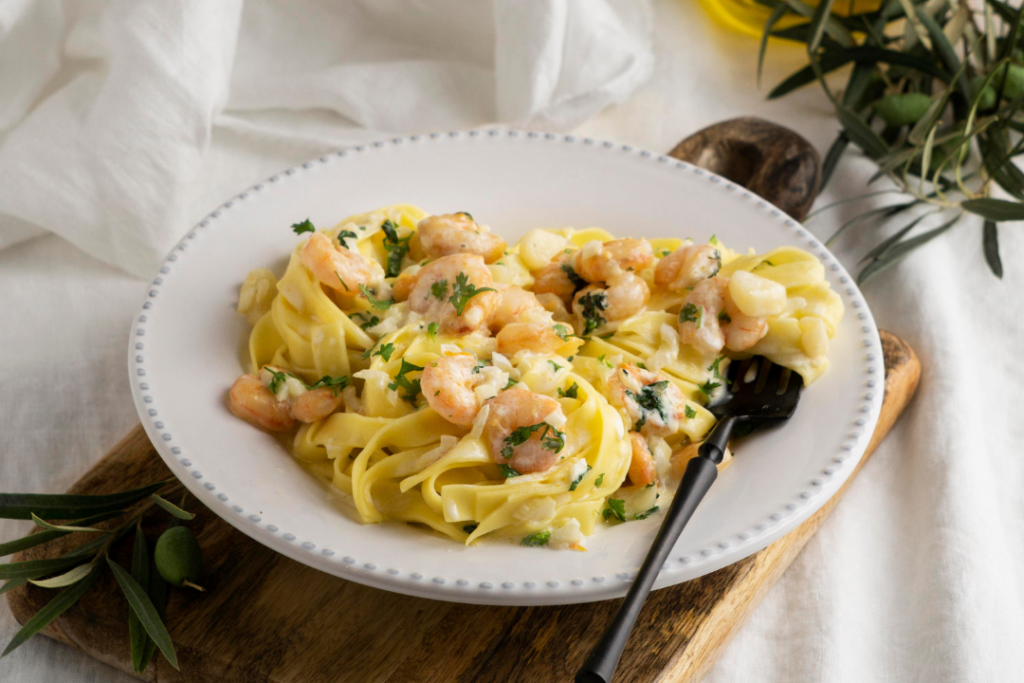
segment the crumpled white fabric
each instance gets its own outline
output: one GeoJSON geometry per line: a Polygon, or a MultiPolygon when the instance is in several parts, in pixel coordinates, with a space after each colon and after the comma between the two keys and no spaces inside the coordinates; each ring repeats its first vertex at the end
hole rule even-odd
{"type": "MultiPolygon", "coordinates": [[[[304,143],[316,152],[390,134],[459,129],[495,124],[558,130],[572,127],[608,105],[626,99],[653,71],[647,3],[625,0],[496,0],[492,2],[383,0],[287,2],[224,0],[112,0],[102,3],[15,0],[0,4],[0,201],[0,213],[12,219],[0,227],[0,248],[48,230],[57,233],[97,258],[140,276],[150,276],[172,244],[206,208],[196,205],[198,179],[214,125],[231,129],[246,137],[250,147],[282,140],[304,143]],[[65,83],[54,79],[61,67],[68,67],[65,83]]],[[[224,196],[241,188],[223,187],[224,196]]]]}

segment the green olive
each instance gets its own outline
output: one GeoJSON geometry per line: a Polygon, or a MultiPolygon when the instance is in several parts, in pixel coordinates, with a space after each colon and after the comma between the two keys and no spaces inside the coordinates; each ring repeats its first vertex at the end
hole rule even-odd
{"type": "Polygon", "coordinates": [[[878,100],[872,104],[875,111],[888,125],[896,127],[912,124],[919,120],[925,113],[931,104],[931,98],[923,93],[912,92],[889,95],[878,100]]]}
{"type": "Polygon", "coordinates": [[[161,576],[169,583],[176,586],[190,585],[194,587],[202,568],[201,550],[197,540],[188,528],[183,526],[176,526],[168,529],[160,536],[156,544],[154,554],[154,563],[161,576]]]}
{"type": "MultiPolygon", "coordinates": [[[[991,109],[996,105],[996,92],[991,84],[985,88],[981,95],[978,108],[983,111],[991,109]]],[[[976,93],[980,90],[986,79],[984,76],[977,76],[971,80],[971,89],[976,93]]]]}
{"type": "MultiPolygon", "coordinates": [[[[1024,66],[1010,63],[1003,90],[1003,98],[1006,100],[1013,100],[1024,94],[1024,66]]],[[[990,82],[990,86],[994,91],[998,91],[1003,76],[1004,68],[998,69],[990,82]]]]}

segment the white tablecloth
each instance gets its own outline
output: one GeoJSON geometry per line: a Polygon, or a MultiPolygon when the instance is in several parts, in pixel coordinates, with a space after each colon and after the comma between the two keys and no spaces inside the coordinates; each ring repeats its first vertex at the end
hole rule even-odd
{"type": "MultiPolygon", "coordinates": [[[[880,326],[905,338],[919,354],[924,370],[917,398],[841,503],[727,649],[706,680],[714,683],[844,681],[1003,682],[1024,678],[1024,468],[1018,445],[1024,441],[1024,369],[1014,358],[1024,336],[1024,236],[1017,225],[1001,230],[1006,277],[1000,282],[988,274],[981,252],[980,223],[968,222],[866,285],[865,291],[880,326]]],[[[130,322],[146,283],[98,261],[58,237],[44,235],[0,252],[0,491],[56,491],[65,489],[136,423],[125,367],[125,346],[130,322]]],[[[655,1],[654,77],[625,103],[605,109],[575,129],[578,133],[662,151],[704,125],[738,115],[756,114],[792,127],[824,151],[838,129],[822,94],[813,88],[772,103],[755,86],[756,41],[716,27],[691,0],[655,1]]],[[[315,139],[255,137],[238,126],[216,125],[196,183],[204,188],[188,207],[180,231],[232,192],[332,147],[315,139]]],[[[39,683],[134,680],[51,640],[38,636],[0,663],[0,681],[39,683]]],[[[861,193],[872,166],[850,153],[820,202],[861,193]]],[[[774,83],[805,62],[800,48],[772,46],[764,83],[774,83]]],[[[839,244],[837,255],[852,269],[874,232],[839,244]]],[[[810,224],[817,235],[828,236],[850,208],[810,224]]],[[[0,610],[0,646],[13,635],[17,625],[4,605],[0,610]]],[[[1,521],[0,539],[27,531],[27,523],[1,521]]],[[[6,218],[0,228],[31,230],[6,218]]],[[[329,133],[334,121],[318,122],[329,133]]]]}

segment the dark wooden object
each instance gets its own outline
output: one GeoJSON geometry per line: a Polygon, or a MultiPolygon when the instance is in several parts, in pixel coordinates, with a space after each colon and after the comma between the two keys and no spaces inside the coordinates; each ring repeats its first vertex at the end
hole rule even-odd
{"type": "MultiPolygon", "coordinates": [[[[168,607],[168,623],[182,665],[179,673],[159,655],[142,678],[163,683],[266,682],[486,683],[570,681],[617,607],[618,601],[553,607],[491,607],[445,603],[393,594],[332,577],[276,553],[248,538],[192,499],[186,506],[199,514],[189,526],[197,532],[207,566],[201,581],[208,592],[174,589],[168,607]]],[[[704,577],[652,593],[638,621],[617,673],[620,683],[695,682],[709,669],[721,650],[819,527],[853,480],[856,472],[824,507],[794,531],[754,555],[704,577]]],[[[79,602],[42,632],[128,673],[131,669],[126,616],[128,608],[112,577],[106,572],[79,602]]],[[[171,476],[139,426],[70,489],[77,493],[105,493],[140,485],[171,476]]],[[[912,350],[898,338],[882,332],[886,371],[885,398],[879,422],[860,468],[882,440],[915,391],[920,369],[912,350]]],[[[22,624],[53,596],[54,592],[30,586],[9,592],[9,605],[22,624]]],[[[16,561],[52,557],[68,548],[74,536],[20,554],[16,561]]],[[[114,558],[129,566],[130,542],[115,548],[114,558]]]]}
{"type": "Polygon", "coordinates": [[[818,153],[804,138],[787,128],[759,118],[744,117],[724,121],[701,130],[682,141],[671,151],[670,155],[712,171],[748,188],[798,220],[803,220],[818,192],[820,180],[820,163],[818,153]]]}

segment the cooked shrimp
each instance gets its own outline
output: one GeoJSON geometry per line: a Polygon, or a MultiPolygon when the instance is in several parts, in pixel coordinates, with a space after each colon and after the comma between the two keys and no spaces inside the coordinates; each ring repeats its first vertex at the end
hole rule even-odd
{"type": "Polygon", "coordinates": [[[623,408],[631,419],[635,430],[644,435],[668,435],[678,431],[679,423],[685,416],[686,400],[679,388],[664,375],[639,368],[637,365],[623,363],[617,367],[608,384],[610,397],[613,404],[623,408]]]}
{"type": "Polygon", "coordinates": [[[421,247],[426,255],[432,259],[459,253],[480,255],[488,264],[497,261],[504,253],[507,245],[505,241],[476,223],[468,213],[457,213],[431,216],[419,221],[418,230],[421,247]]]}
{"type": "Polygon", "coordinates": [[[480,376],[472,374],[477,362],[470,354],[443,357],[429,364],[425,367],[421,377],[421,388],[429,406],[448,421],[461,426],[467,427],[471,426],[480,409],[480,403],[473,388],[478,382],[480,376]]]}
{"type": "Polygon", "coordinates": [[[734,351],[742,351],[751,347],[767,334],[767,319],[763,317],[754,317],[743,314],[732,300],[728,290],[728,277],[717,276],[699,281],[687,297],[680,314],[679,331],[681,341],[690,345],[704,355],[718,354],[724,347],[734,351]]]}
{"type": "Polygon", "coordinates": [[[564,445],[564,434],[559,438],[560,432],[555,434],[555,428],[545,422],[563,422],[565,417],[557,400],[547,396],[531,392],[525,389],[512,388],[487,401],[490,409],[484,431],[485,438],[490,442],[492,458],[496,463],[508,465],[521,474],[543,471],[555,464],[564,445]],[[512,443],[508,440],[518,428],[543,425],[531,432],[528,438],[518,444],[512,443]]]}
{"type": "Polygon", "coordinates": [[[645,486],[655,483],[657,476],[656,468],[653,456],[649,448],[647,441],[640,433],[632,432],[630,437],[632,456],[628,472],[631,484],[635,486],[645,486]]]}
{"type": "Polygon", "coordinates": [[[685,245],[659,260],[654,272],[654,283],[670,291],[680,291],[694,286],[702,280],[715,276],[721,267],[721,253],[711,245],[685,245]]]}
{"type": "Polygon", "coordinates": [[[492,331],[497,331],[514,322],[529,322],[550,320],[551,316],[538,299],[536,295],[517,286],[504,286],[498,285],[499,301],[491,316],[490,327],[492,331]]]}
{"type": "Polygon", "coordinates": [[[420,268],[419,266],[411,266],[400,273],[392,285],[392,297],[397,302],[401,302],[408,299],[417,281],[420,268]]]}
{"type": "Polygon", "coordinates": [[[538,301],[547,311],[551,313],[554,320],[561,322],[567,322],[571,319],[566,306],[566,303],[557,296],[550,293],[544,293],[536,295],[538,301]]]}
{"type": "Polygon", "coordinates": [[[333,244],[330,238],[320,232],[315,232],[301,251],[301,261],[322,284],[336,290],[352,294],[358,293],[361,285],[372,288],[384,278],[384,271],[379,263],[355,251],[333,244]]]}
{"type": "Polygon", "coordinates": [[[282,432],[291,429],[295,423],[288,403],[280,400],[254,375],[244,374],[235,381],[229,392],[229,409],[238,417],[261,429],[273,432],[282,432]]]}
{"type": "Polygon", "coordinates": [[[481,256],[473,254],[452,254],[430,262],[418,271],[415,283],[409,293],[409,308],[440,324],[441,332],[462,335],[471,333],[486,325],[498,303],[498,293],[493,291],[494,283],[490,271],[484,263],[481,256]],[[465,306],[460,316],[450,299],[454,296],[465,306]]]}
{"type": "Polygon", "coordinates": [[[521,351],[527,351],[540,354],[548,354],[553,352],[565,343],[551,322],[543,323],[514,322],[504,326],[496,335],[498,353],[507,356],[512,356],[521,351]]]}
{"type": "Polygon", "coordinates": [[[589,243],[574,255],[573,265],[577,274],[589,283],[606,282],[625,272],[637,272],[649,265],[654,259],[651,244],[645,239],[625,238],[602,243],[595,241],[589,243]]]}
{"type": "Polygon", "coordinates": [[[616,276],[606,285],[593,284],[586,287],[576,294],[573,303],[573,311],[578,315],[580,327],[583,331],[585,336],[608,321],[618,321],[635,315],[643,310],[650,298],[650,290],[645,281],[632,273],[625,272],[616,276]]]}
{"type": "Polygon", "coordinates": [[[307,391],[292,399],[291,404],[291,413],[293,417],[301,422],[310,423],[326,418],[334,412],[344,401],[341,393],[325,386],[307,391]]]}
{"type": "Polygon", "coordinates": [[[570,305],[574,294],[586,284],[576,273],[572,265],[572,254],[562,253],[545,266],[531,273],[535,279],[532,290],[535,295],[550,294],[557,296],[566,306],[570,305]]]}

